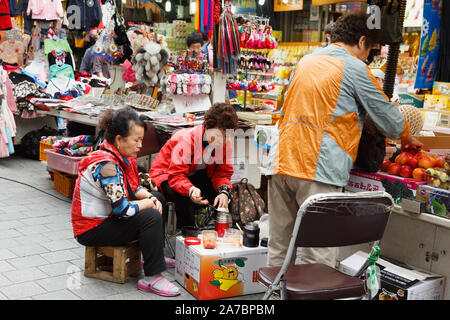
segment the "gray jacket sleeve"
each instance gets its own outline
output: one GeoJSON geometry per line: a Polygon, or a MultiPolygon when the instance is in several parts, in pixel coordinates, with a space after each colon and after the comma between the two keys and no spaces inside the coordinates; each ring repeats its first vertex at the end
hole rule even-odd
{"type": "Polygon", "coordinates": [[[376,79],[365,64],[362,63],[353,69],[352,75],[353,77],[353,88],[356,99],[364,109],[382,133],[389,138],[398,140],[405,129],[405,121],[404,117],[395,105],[388,102],[387,98],[376,84],[376,79]]]}

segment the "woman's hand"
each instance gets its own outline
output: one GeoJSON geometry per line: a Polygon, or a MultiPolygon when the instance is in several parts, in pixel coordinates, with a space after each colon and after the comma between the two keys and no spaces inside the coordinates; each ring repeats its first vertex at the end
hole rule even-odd
{"type": "Polygon", "coordinates": [[[228,208],[228,204],[229,200],[227,195],[223,193],[221,193],[215,198],[214,203],[214,205],[212,206],[216,207],[218,205],[219,208],[228,208]]]}
{"type": "Polygon", "coordinates": [[[153,207],[151,207],[157,210],[162,214],[162,206],[161,202],[155,197],[153,196],[149,198],[152,203],[153,207]]]}
{"type": "Polygon", "coordinates": [[[208,204],[208,200],[203,200],[202,196],[201,195],[201,190],[195,187],[193,187],[190,195],[190,199],[195,203],[200,205],[204,205],[208,204]]]}

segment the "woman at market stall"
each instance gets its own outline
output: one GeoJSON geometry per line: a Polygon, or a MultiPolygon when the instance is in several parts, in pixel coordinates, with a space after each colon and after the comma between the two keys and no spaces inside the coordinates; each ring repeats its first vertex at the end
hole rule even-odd
{"type": "Polygon", "coordinates": [[[231,163],[232,149],[232,142],[227,140],[226,131],[237,128],[238,118],[234,109],[231,105],[223,103],[216,103],[205,113],[203,125],[184,129],[177,132],[167,141],[153,162],[149,173],[150,177],[162,192],[167,200],[175,204],[178,227],[195,225],[193,215],[194,211],[211,203],[214,207],[227,208],[230,199],[231,185],[230,179],[233,173],[233,168],[231,163]]]}
{"type": "Polygon", "coordinates": [[[79,163],[79,171],[72,200],[72,222],[74,235],[78,242],[85,246],[121,246],[138,239],[143,257],[144,279],[138,280],[138,288],[143,291],[152,292],[164,296],[175,296],[180,294],[179,289],[162,275],[168,264],[174,265],[174,261],[164,257],[163,250],[164,241],[162,215],[162,205],[157,196],[163,201],[160,195],[150,193],[144,188],[140,187],[137,166],[137,155],[141,148],[146,127],[145,123],[131,107],[125,107],[114,112],[110,110],[103,114],[99,122],[99,128],[104,131],[104,141],[98,150],[93,152],[79,163]]]}

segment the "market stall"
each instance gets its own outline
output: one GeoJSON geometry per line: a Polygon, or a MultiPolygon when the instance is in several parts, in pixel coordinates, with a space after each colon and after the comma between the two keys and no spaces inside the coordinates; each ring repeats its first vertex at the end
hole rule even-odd
{"type": "MultiPolygon", "coordinates": [[[[234,183],[246,179],[266,200],[265,167],[281,111],[292,73],[300,59],[325,44],[321,29],[348,9],[367,9],[359,2],[342,4],[338,1],[317,1],[316,5],[334,4],[326,7],[314,8],[315,1],[308,5],[309,13],[305,14],[319,30],[303,27],[301,42],[283,42],[281,34],[273,30],[270,19],[245,10],[236,10],[236,1],[203,1],[203,8],[197,3],[188,20],[182,14],[170,22],[160,19],[164,10],[154,3],[129,1],[122,6],[122,1],[93,0],[96,12],[101,12],[101,19],[90,17],[74,24],[67,10],[72,1],[57,1],[53,16],[29,32],[24,17],[35,21],[33,9],[23,8],[18,18],[12,18],[12,29],[4,32],[5,40],[0,46],[3,67],[0,71],[3,96],[0,113],[0,132],[8,138],[1,141],[0,158],[13,154],[17,129],[15,119],[54,119],[55,135],[41,136],[39,160],[46,161],[57,190],[68,197],[72,196],[78,162],[98,147],[98,134],[68,135],[67,123],[78,123],[95,128],[103,111],[130,106],[146,119],[148,128],[139,157],[141,165],[148,171],[152,158],[171,135],[181,128],[202,124],[205,111],[215,102],[226,102],[233,105],[239,117],[239,129],[234,137],[234,183]],[[185,38],[195,30],[203,34],[211,43],[206,52],[188,51],[185,38]],[[109,73],[79,71],[84,54],[90,47],[93,57],[108,67],[109,73]],[[89,48],[83,43],[91,41],[89,48]],[[60,18],[65,15],[69,22],[60,18]]],[[[438,13],[442,1],[425,2],[422,12],[419,4],[407,6],[403,39],[399,45],[400,55],[394,77],[392,100],[399,103],[414,132],[424,143],[424,151],[402,149],[398,141],[388,141],[385,161],[379,171],[367,172],[356,167],[352,170],[346,191],[352,192],[385,190],[393,196],[396,204],[382,244],[383,255],[449,278],[450,204],[449,178],[450,166],[450,83],[433,81],[436,73],[440,38],[438,13]],[[429,25],[417,19],[430,14],[429,25]]],[[[194,240],[186,233],[176,238],[176,280],[198,299],[216,299],[264,291],[257,281],[257,270],[266,264],[267,248],[267,215],[258,215],[259,225],[234,223],[234,228],[223,234],[213,233],[212,239],[197,232],[194,240]],[[255,234],[258,239],[257,243],[248,242],[255,234]]],[[[369,68],[391,74],[393,69],[388,64],[390,47],[382,47],[369,68]]],[[[356,248],[341,248],[340,261],[360,249],[368,251],[368,247],[363,246],[356,248]]],[[[220,231],[220,224],[230,225],[227,216],[220,222],[217,213],[215,229],[220,231]]],[[[443,298],[450,299],[450,288],[447,284],[443,298]]],[[[285,10],[303,10],[303,3],[299,6],[285,10]]]]}

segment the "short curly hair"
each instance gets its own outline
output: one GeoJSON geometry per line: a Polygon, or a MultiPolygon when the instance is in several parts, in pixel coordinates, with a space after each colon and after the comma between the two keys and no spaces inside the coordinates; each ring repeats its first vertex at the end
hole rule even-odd
{"type": "Polygon", "coordinates": [[[204,116],[204,125],[206,129],[217,128],[225,130],[230,129],[236,129],[238,126],[238,118],[235,109],[230,104],[222,103],[215,103],[211,108],[207,110],[204,116]]]}
{"type": "Polygon", "coordinates": [[[369,19],[370,15],[360,11],[353,11],[342,14],[332,26],[331,39],[331,43],[341,42],[350,46],[357,45],[362,36],[366,36],[365,47],[367,48],[371,48],[375,45],[381,43],[382,34],[381,29],[369,29],[367,23],[369,19]]]}

